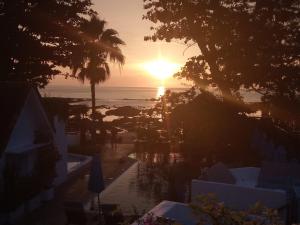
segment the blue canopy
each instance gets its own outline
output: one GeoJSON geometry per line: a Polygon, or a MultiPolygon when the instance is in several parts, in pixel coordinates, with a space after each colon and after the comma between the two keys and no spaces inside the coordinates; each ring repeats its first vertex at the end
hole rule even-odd
{"type": "Polygon", "coordinates": [[[105,186],[102,172],[102,168],[100,158],[100,154],[95,154],[93,157],[92,162],[90,174],[88,186],[88,190],[95,193],[101,193],[105,188],[105,186]]]}

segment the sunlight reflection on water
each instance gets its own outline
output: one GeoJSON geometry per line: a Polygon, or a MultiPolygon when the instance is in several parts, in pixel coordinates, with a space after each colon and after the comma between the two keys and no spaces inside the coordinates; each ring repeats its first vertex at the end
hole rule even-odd
{"type": "Polygon", "coordinates": [[[148,211],[161,200],[156,198],[153,192],[144,187],[143,188],[143,183],[148,183],[145,181],[147,178],[144,174],[140,174],[141,172],[141,162],[137,162],[134,164],[112,183],[101,193],[101,201],[104,203],[113,204],[117,204],[120,208],[124,214],[133,214],[136,208],[140,214],[148,211]],[[140,181],[143,180],[143,182],[140,181]]]}
{"type": "MultiPolygon", "coordinates": [[[[138,160],[135,163],[106,188],[101,194],[101,201],[104,203],[120,205],[119,206],[123,213],[129,215],[134,213],[136,208],[140,214],[143,214],[152,208],[157,204],[163,200],[182,201],[186,200],[186,182],[180,178],[176,183],[174,179],[170,179],[170,176],[176,174],[177,178],[182,176],[186,177],[186,174],[183,169],[183,158],[180,153],[170,153],[164,154],[152,152],[153,153],[143,152],[136,152],[129,155],[130,158],[138,160]]],[[[97,200],[95,197],[95,203],[97,200]]]]}
{"type": "Polygon", "coordinates": [[[165,94],[165,87],[163,86],[161,86],[157,88],[157,91],[156,98],[159,98],[165,94]]]}

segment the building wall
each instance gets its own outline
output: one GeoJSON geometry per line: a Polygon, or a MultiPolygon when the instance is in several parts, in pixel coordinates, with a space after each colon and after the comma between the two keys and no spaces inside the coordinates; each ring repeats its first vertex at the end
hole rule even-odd
{"type": "Polygon", "coordinates": [[[73,133],[71,134],[69,133],[67,134],[68,146],[76,146],[80,144],[80,133],[73,133]]]}
{"type": "Polygon", "coordinates": [[[48,123],[47,119],[42,111],[41,104],[36,93],[32,90],[29,94],[24,106],[21,112],[14,128],[11,135],[7,146],[5,152],[8,153],[20,153],[29,148],[27,147],[33,146],[35,135],[35,131],[38,130],[47,131],[51,132],[51,128],[48,123]]]}
{"type": "Polygon", "coordinates": [[[58,185],[62,183],[66,180],[67,176],[67,146],[68,148],[67,137],[65,131],[65,122],[57,116],[54,117],[55,133],[54,138],[55,144],[60,155],[60,159],[57,163],[56,166],[56,170],[57,176],[54,181],[54,185],[58,185]]]}
{"type": "MultiPolygon", "coordinates": [[[[20,162],[20,171],[26,175],[32,171],[35,161],[36,157],[36,151],[31,151],[39,145],[35,144],[34,145],[35,133],[38,129],[39,130],[47,133],[48,131],[50,139],[53,139],[55,145],[60,155],[60,159],[57,163],[56,168],[57,176],[53,184],[58,185],[65,181],[67,176],[67,137],[65,133],[65,125],[64,121],[57,116],[54,117],[54,127],[55,133],[51,126],[44,110],[43,106],[37,93],[33,89],[29,94],[26,100],[23,108],[20,113],[15,126],[11,135],[7,146],[4,153],[21,153],[26,151],[25,156],[22,156],[22,162],[20,162]]],[[[3,170],[0,163],[0,172],[3,170]]]]}
{"type": "Polygon", "coordinates": [[[240,186],[234,184],[230,184],[211,182],[200,180],[196,180],[192,180],[191,194],[192,202],[196,202],[197,196],[202,195],[206,195],[212,193],[216,196],[219,201],[224,202],[225,205],[236,210],[245,210],[259,202],[264,206],[277,209],[284,207],[287,203],[287,196],[285,191],[281,190],[275,190],[269,189],[240,186]]]}
{"type": "Polygon", "coordinates": [[[36,149],[37,145],[35,143],[34,145],[35,133],[38,129],[44,132],[48,132],[50,139],[53,138],[53,132],[48,120],[46,116],[41,103],[38,95],[33,88],[29,93],[20,112],[12,132],[5,150],[5,153],[2,158],[3,159],[0,168],[0,173],[2,174],[4,167],[7,155],[7,153],[12,153],[17,154],[26,152],[26,154],[22,154],[19,158],[20,162],[17,163],[20,175],[30,175],[32,172],[36,158],[36,149]]]}

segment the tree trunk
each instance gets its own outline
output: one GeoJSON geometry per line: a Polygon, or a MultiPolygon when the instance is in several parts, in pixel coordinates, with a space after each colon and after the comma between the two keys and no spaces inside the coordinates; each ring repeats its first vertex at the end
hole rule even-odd
{"type": "Polygon", "coordinates": [[[95,130],[96,124],[95,118],[96,112],[96,105],[95,100],[96,102],[95,95],[95,83],[93,82],[91,82],[91,92],[92,108],[92,112],[91,116],[92,120],[92,125],[91,129],[92,143],[95,144],[96,142],[96,128],[95,130]]]}
{"type": "Polygon", "coordinates": [[[197,40],[197,43],[200,50],[208,64],[210,68],[210,70],[213,75],[213,80],[217,85],[219,89],[222,94],[223,99],[230,100],[228,101],[233,101],[237,99],[232,95],[232,93],[230,89],[226,84],[226,82],[224,79],[224,75],[217,67],[215,63],[215,61],[211,55],[212,55],[201,42],[200,40],[197,40]]]}
{"type": "Polygon", "coordinates": [[[196,24],[194,24],[194,18],[190,15],[188,15],[187,18],[188,22],[190,25],[192,29],[192,36],[197,44],[201,52],[204,57],[210,68],[211,74],[212,72],[214,79],[213,77],[214,82],[218,85],[219,89],[222,94],[223,99],[227,99],[232,101],[235,100],[235,99],[230,89],[225,83],[224,77],[222,73],[218,68],[216,65],[214,56],[211,52],[213,48],[211,45],[209,49],[206,48],[206,44],[203,44],[208,42],[203,39],[204,35],[203,36],[199,38],[198,28],[196,24]]]}

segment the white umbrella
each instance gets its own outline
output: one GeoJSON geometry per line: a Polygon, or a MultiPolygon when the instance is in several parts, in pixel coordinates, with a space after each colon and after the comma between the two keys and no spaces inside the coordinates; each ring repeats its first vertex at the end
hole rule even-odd
{"type": "Polygon", "coordinates": [[[89,180],[88,186],[88,190],[94,193],[97,193],[98,201],[98,206],[99,218],[102,219],[101,207],[100,200],[100,194],[105,188],[105,186],[102,171],[101,163],[100,158],[100,154],[95,154],[93,157],[92,162],[89,180]]]}

